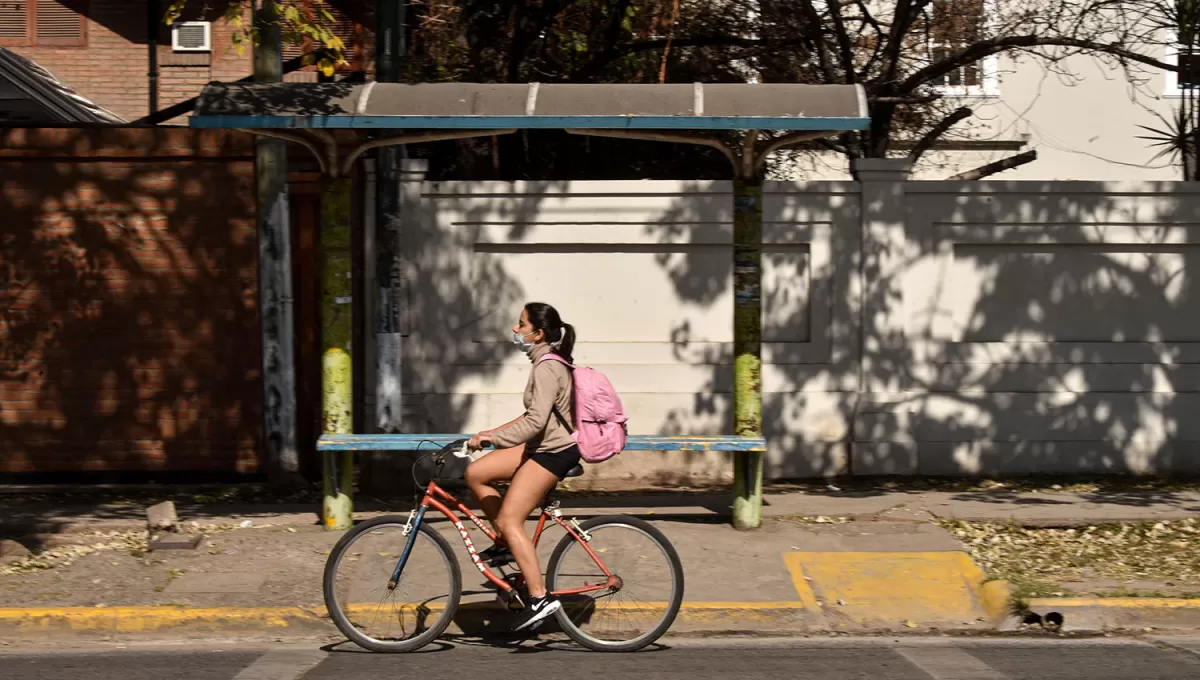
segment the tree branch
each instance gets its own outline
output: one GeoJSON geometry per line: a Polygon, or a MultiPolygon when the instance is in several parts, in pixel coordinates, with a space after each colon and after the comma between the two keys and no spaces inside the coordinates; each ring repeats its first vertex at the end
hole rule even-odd
{"type": "MultiPolygon", "coordinates": [[[[889,32],[870,12],[862,0],[855,0],[863,14],[862,20],[863,24],[868,25],[875,31],[874,39],[869,41],[872,45],[870,57],[866,61],[861,70],[864,74],[873,72],[874,67],[882,58],[885,45],[884,37],[889,32]]],[[[860,30],[859,39],[860,44],[864,36],[865,30],[860,30]]]]}
{"type": "Polygon", "coordinates": [[[898,0],[886,46],[884,50],[884,82],[891,82],[896,76],[896,72],[899,66],[901,51],[912,24],[921,12],[932,0],[898,0]]]}
{"type": "Polygon", "coordinates": [[[632,0],[616,0],[616,4],[613,8],[613,13],[604,35],[605,44],[604,51],[606,53],[615,49],[620,38],[625,15],[632,0]]]}
{"type": "Polygon", "coordinates": [[[828,138],[822,138],[815,141],[818,142],[817,143],[829,150],[834,152],[849,155],[849,149],[845,146],[834,141],[828,138]]]}
{"type": "Polygon", "coordinates": [[[901,97],[889,96],[885,96],[869,98],[870,102],[877,103],[907,105],[928,104],[940,99],[944,96],[935,92],[934,94],[919,96],[905,96],[901,97]]]}
{"type": "Polygon", "coordinates": [[[867,6],[864,0],[855,0],[855,3],[859,8],[862,13],[864,22],[872,26],[881,36],[886,32],[884,28],[874,16],[867,6]]]}
{"type": "Polygon", "coordinates": [[[1037,150],[1030,150],[977,168],[972,170],[957,174],[947,179],[953,181],[974,181],[1007,170],[1012,169],[1031,162],[1037,159],[1037,150]]]}
{"type": "MultiPolygon", "coordinates": [[[[796,38],[785,40],[766,40],[727,35],[711,35],[686,38],[676,38],[670,41],[671,48],[704,47],[736,47],[749,49],[758,48],[776,48],[804,46],[809,40],[805,38],[796,38]]],[[[573,73],[570,77],[573,81],[585,80],[595,75],[596,72],[605,66],[627,56],[641,52],[661,50],[668,45],[667,38],[626,43],[598,56],[573,73]]]]}
{"type": "Polygon", "coordinates": [[[925,153],[952,127],[959,122],[971,116],[973,112],[969,107],[961,107],[948,115],[926,133],[917,143],[909,154],[909,158],[915,163],[925,153]]]}
{"type": "Polygon", "coordinates": [[[848,84],[857,84],[857,76],[851,42],[841,13],[840,0],[834,0],[828,4],[833,21],[846,82],[848,84]]]}
{"type": "Polygon", "coordinates": [[[754,160],[755,168],[761,167],[770,154],[785,147],[838,134],[834,131],[796,131],[768,141],[758,153],[754,160]]]}
{"type": "Polygon", "coordinates": [[[1046,46],[1073,47],[1106,54],[1169,71],[1178,71],[1178,67],[1118,46],[1090,40],[1062,37],[1047,37],[1032,35],[1023,35],[993,38],[973,44],[935,63],[920,69],[907,77],[896,89],[900,94],[910,92],[951,72],[969,64],[976,63],[989,56],[1016,49],[1046,46]]]}
{"type": "Polygon", "coordinates": [[[801,0],[802,9],[807,17],[806,32],[815,45],[820,69],[828,83],[838,83],[828,52],[828,47],[824,38],[822,22],[812,0],[801,0]]]}

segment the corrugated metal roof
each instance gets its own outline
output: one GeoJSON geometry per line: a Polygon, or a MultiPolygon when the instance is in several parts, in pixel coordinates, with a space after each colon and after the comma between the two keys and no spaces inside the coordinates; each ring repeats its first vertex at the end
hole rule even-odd
{"type": "Polygon", "coordinates": [[[52,73],[35,62],[5,48],[0,48],[0,125],[6,126],[102,124],[119,125],[128,122],[116,114],[83,97],[57,79],[52,73]]]}
{"type": "Polygon", "coordinates": [[[864,92],[858,85],[755,84],[495,84],[439,83],[406,84],[374,83],[213,83],[203,89],[189,125],[204,128],[417,128],[487,129],[492,128],[627,129],[734,129],[843,130],[864,129],[869,123],[864,92]]]}

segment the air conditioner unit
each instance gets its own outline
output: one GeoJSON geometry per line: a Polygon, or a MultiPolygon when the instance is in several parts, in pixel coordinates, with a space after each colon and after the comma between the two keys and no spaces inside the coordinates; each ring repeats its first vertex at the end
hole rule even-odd
{"type": "Polygon", "coordinates": [[[172,49],[177,52],[208,52],[212,50],[211,22],[200,21],[173,23],[172,38],[172,49]]]}

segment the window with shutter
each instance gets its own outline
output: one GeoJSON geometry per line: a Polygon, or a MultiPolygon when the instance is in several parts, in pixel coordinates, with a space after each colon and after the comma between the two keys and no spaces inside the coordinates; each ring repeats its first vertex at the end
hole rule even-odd
{"type": "Polygon", "coordinates": [[[0,0],[0,46],[82,46],[86,44],[86,0],[0,0]]]}
{"type": "Polygon", "coordinates": [[[29,5],[26,0],[0,0],[0,46],[16,46],[29,44],[28,39],[29,19],[28,15],[29,5]]]}
{"type": "Polygon", "coordinates": [[[79,46],[86,44],[85,37],[85,9],[83,0],[34,0],[36,8],[36,43],[40,45],[79,46]]]}

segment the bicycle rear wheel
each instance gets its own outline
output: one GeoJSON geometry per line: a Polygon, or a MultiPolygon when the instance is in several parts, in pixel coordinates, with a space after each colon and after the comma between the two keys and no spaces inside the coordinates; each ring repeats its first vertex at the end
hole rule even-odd
{"type": "Polygon", "coordinates": [[[684,577],[681,563],[673,546],[657,528],[642,520],[625,516],[594,517],[579,526],[592,537],[588,544],[619,583],[612,586],[587,593],[573,594],[568,592],[606,583],[609,579],[581,542],[568,534],[557,545],[548,562],[546,581],[548,590],[559,595],[563,605],[557,614],[560,627],[574,640],[583,646],[596,651],[631,652],[651,644],[667,631],[677,616],[684,595],[684,577]]]}
{"type": "Polygon", "coordinates": [[[423,523],[417,531],[407,563],[396,587],[389,590],[388,583],[409,537],[402,535],[408,518],[397,516],[383,516],[361,523],[342,537],[331,552],[325,567],[323,587],[326,607],[336,626],[349,639],[365,649],[377,652],[407,652],[416,650],[440,636],[452,621],[461,596],[461,573],[449,543],[429,525],[423,523]]]}

